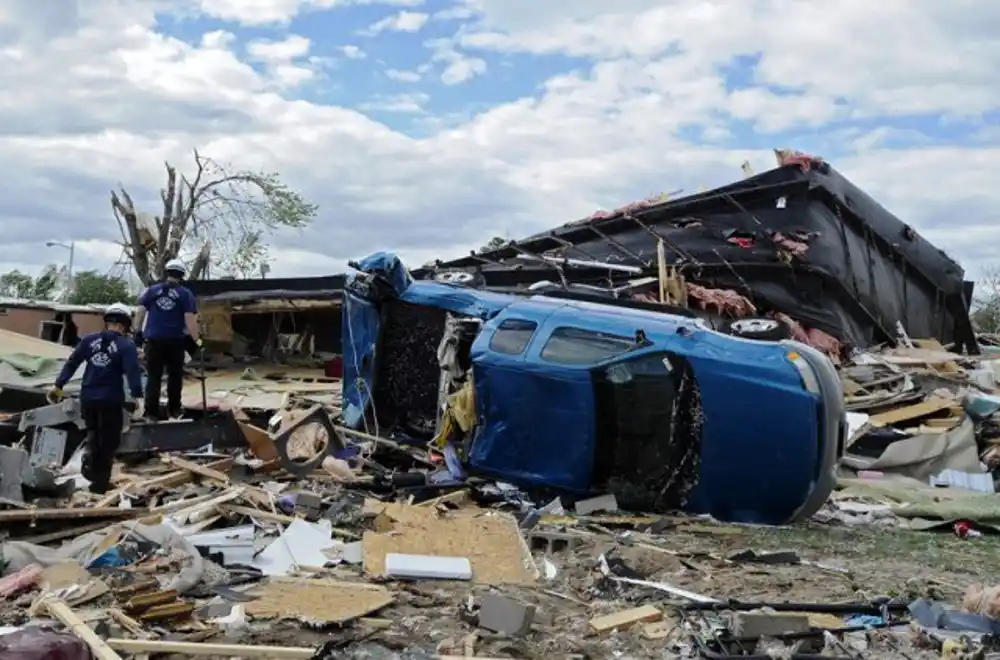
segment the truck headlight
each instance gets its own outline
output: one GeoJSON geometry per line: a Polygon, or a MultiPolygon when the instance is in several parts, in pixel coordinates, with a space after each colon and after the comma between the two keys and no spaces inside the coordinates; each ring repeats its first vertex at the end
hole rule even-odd
{"type": "Polygon", "coordinates": [[[786,356],[791,363],[795,366],[799,373],[806,390],[813,394],[820,395],[821,391],[818,378],[815,371],[805,358],[800,354],[796,352],[789,352],[786,356]]]}

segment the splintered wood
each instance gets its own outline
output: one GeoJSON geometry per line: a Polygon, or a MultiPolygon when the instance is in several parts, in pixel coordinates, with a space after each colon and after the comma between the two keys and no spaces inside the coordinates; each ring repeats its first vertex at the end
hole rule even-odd
{"type": "Polygon", "coordinates": [[[499,585],[508,584],[527,585],[535,582],[535,574],[530,554],[512,517],[500,514],[461,510],[443,513],[432,507],[416,507],[398,503],[389,504],[370,500],[365,502],[365,513],[377,514],[387,520],[390,529],[387,533],[365,532],[363,539],[363,560],[365,572],[373,576],[386,577],[385,558],[388,553],[394,553],[468,558],[472,566],[474,581],[482,584],[499,585]]]}
{"type": "Polygon", "coordinates": [[[387,589],[374,585],[322,580],[300,580],[286,579],[272,581],[261,587],[254,589],[251,593],[257,599],[246,604],[246,613],[255,618],[265,619],[276,618],[293,618],[313,625],[336,624],[356,619],[372,613],[392,603],[394,597],[387,589]]]}

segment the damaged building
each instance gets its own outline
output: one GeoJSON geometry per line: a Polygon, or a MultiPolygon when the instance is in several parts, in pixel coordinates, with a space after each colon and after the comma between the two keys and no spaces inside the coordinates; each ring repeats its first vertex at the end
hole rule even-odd
{"type": "Polygon", "coordinates": [[[104,305],[72,305],[48,301],[38,301],[18,299],[0,299],[0,329],[68,346],[75,346],[79,338],[103,328],[103,319],[104,305]]]}
{"type": "Polygon", "coordinates": [[[341,353],[340,339],[341,303],[344,280],[343,275],[311,278],[248,279],[243,280],[229,279],[192,281],[187,284],[197,298],[207,356],[215,364],[256,360],[285,363],[314,364],[318,361],[328,363],[341,353]]]}
{"type": "MultiPolygon", "coordinates": [[[[776,152],[780,167],[716,189],[670,201],[645,200],[567,224],[495,249],[416,271],[413,276],[504,289],[522,289],[544,280],[606,293],[643,277],[665,277],[684,286],[671,300],[711,319],[717,328],[760,338],[791,336],[836,356],[844,348],[896,342],[901,334],[934,339],[972,353],[979,352],[969,317],[973,283],[965,281],[963,268],[821,159],[796,152],[776,152]],[[757,323],[735,323],[743,318],[757,323]]],[[[650,282],[639,296],[662,301],[670,295],[657,294],[657,284],[650,282]]],[[[634,287],[625,287],[626,295],[635,296],[634,287]]]]}

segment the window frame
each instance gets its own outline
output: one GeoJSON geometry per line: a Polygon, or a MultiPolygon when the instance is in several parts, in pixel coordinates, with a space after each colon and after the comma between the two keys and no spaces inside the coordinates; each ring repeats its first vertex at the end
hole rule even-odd
{"type": "Polygon", "coordinates": [[[519,356],[524,354],[538,331],[539,325],[537,321],[521,318],[505,318],[497,327],[490,338],[488,348],[492,351],[499,354],[514,357],[519,356]],[[531,326],[526,339],[516,352],[509,350],[498,348],[496,342],[501,332],[511,333],[504,336],[510,336],[514,333],[527,332],[527,326],[531,326]],[[505,327],[509,325],[518,325],[523,327],[514,328],[505,327]]]}
{"type": "MultiPolygon", "coordinates": [[[[639,347],[634,338],[624,336],[577,326],[562,325],[553,329],[542,346],[539,355],[541,360],[550,364],[573,367],[578,366],[596,365],[607,360],[622,356],[639,347]],[[554,359],[549,351],[554,339],[561,342],[573,341],[574,337],[565,337],[565,334],[584,333],[594,338],[605,338],[622,343],[622,350],[585,360],[577,361],[568,361],[560,359],[554,359]]],[[[574,339],[581,339],[579,336],[574,339]]]]}

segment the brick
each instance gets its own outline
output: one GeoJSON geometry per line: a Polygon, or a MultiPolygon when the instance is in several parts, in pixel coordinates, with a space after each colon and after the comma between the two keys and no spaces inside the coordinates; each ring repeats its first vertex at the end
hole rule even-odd
{"type": "Polygon", "coordinates": [[[483,598],[479,613],[479,626],[491,631],[512,636],[522,636],[528,633],[534,620],[536,610],[533,605],[527,605],[507,597],[495,594],[488,594],[483,598]]]}

